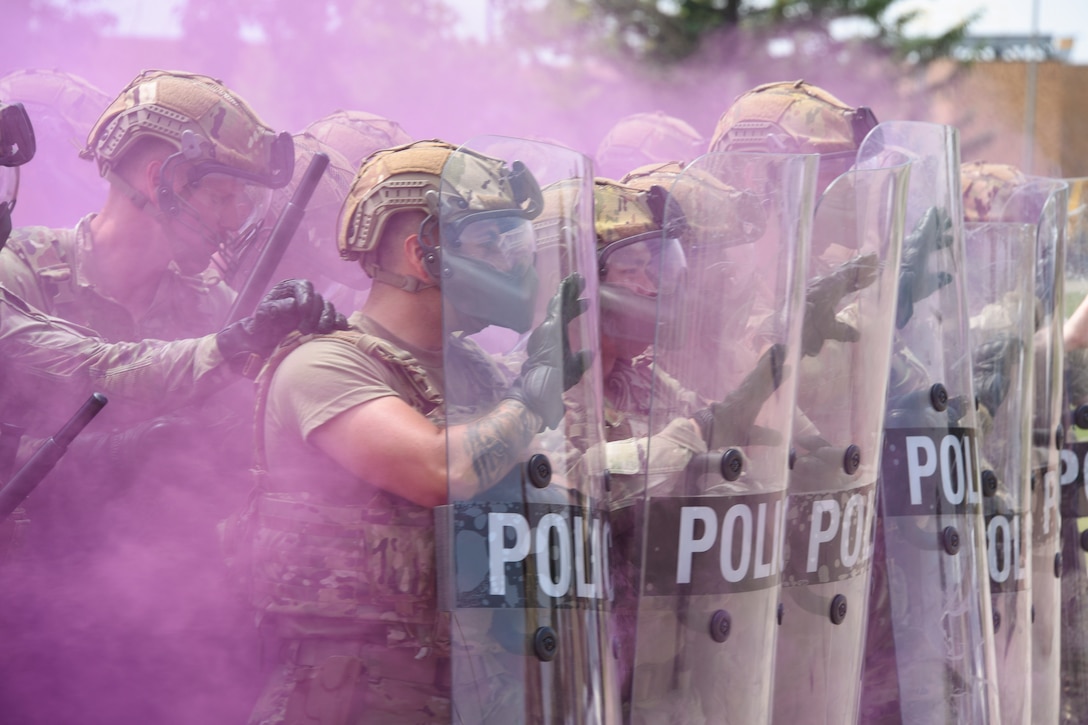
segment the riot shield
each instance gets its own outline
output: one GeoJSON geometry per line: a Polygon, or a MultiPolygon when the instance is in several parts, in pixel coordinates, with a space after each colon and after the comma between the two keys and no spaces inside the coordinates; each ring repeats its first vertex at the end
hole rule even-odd
{"type": "Polygon", "coordinates": [[[1063,310],[1068,188],[1064,182],[1051,179],[1033,178],[1021,193],[1020,214],[1035,229],[1035,326],[1034,401],[1032,410],[1033,446],[1030,483],[1032,495],[1032,593],[1033,599],[1032,722],[1057,722],[1060,705],[1060,644],[1062,553],[1060,515],[1060,459],[1064,441],[1062,394],[1063,382],[1063,310]]]}
{"type": "Polygon", "coordinates": [[[630,659],[627,698],[630,723],[742,723],[752,725],[769,722],[789,453],[789,437],[800,354],[804,272],[814,202],[815,156],[712,153],[693,162],[671,185],[667,213],[684,215],[683,247],[688,277],[657,309],[669,322],[658,325],[654,347],[631,362],[652,361],[647,454],[634,504],[623,508],[613,530],[623,532],[612,563],[634,577],[624,588],[633,595],[624,649],[630,659]]]}
{"type": "MultiPolygon", "coordinates": [[[[1088,492],[1085,468],[1088,463],[1088,351],[1081,349],[1066,349],[1063,356],[1065,361],[1063,388],[1065,445],[1061,453],[1060,479],[1061,501],[1061,539],[1062,569],[1060,601],[1060,712],[1058,721],[1064,725],[1081,722],[1088,707],[1088,552],[1088,492]]],[[[1064,317],[1071,315],[1088,293],[1088,178],[1067,179],[1068,191],[1064,293],[1064,317]]]]}
{"type": "Polygon", "coordinates": [[[776,723],[846,724],[856,722],[862,662],[885,393],[896,304],[908,164],[900,154],[880,155],[868,148],[863,155],[872,158],[868,168],[856,168],[836,179],[819,199],[815,217],[808,274],[796,414],[793,421],[794,460],[789,475],[789,499],[783,556],[782,616],[778,634],[773,719],[776,723]]]}
{"type": "Polygon", "coordinates": [[[887,394],[875,540],[861,708],[861,722],[931,722],[990,723],[998,717],[992,621],[984,546],[971,359],[967,336],[962,209],[957,134],[952,127],[918,122],[882,123],[870,133],[886,148],[901,148],[917,157],[911,167],[899,276],[896,324],[887,394]]]}
{"type": "Polygon", "coordinates": [[[619,703],[609,625],[611,592],[608,579],[606,495],[600,377],[590,361],[597,357],[597,279],[592,232],[590,172],[586,157],[559,146],[507,138],[480,137],[460,148],[444,165],[441,191],[433,200],[440,249],[436,259],[423,260],[435,268],[444,304],[444,392],[449,470],[449,504],[436,510],[440,608],[450,612],[452,702],[457,723],[594,723],[619,721],[619,703]],[[558,198],[557,221],[545,244],[538,240],[534,224],[543,207],[541,186],[564,181],[568,193],[558,198]]]}
{"type": "Polygon", "coordinates": [[[970,339],[974,360],[974,392],[979,424],[978,446],[989,577],[994,624],[995,653],[1002,720],[1009,722],[1031,722],[1031,680],[1023,665],[1030,657],[1032,639],[1030,483],[1032,379],[1032,338],[1034,330],[1035,226],[1025,223],[965,223],[965,250],[970,263],[967,267],[967,298],[970,317],[970,339]]]}

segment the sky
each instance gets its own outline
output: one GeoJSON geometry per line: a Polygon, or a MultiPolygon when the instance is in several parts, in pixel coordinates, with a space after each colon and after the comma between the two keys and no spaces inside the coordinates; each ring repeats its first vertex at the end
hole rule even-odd
{"type": "MultiPolygon", "coordinates": [[[[1030,35],[1032,28],[1034,12],[1037,5],[1039,34],[1074,38],[1071,62],[1088,65],[1088,0],[903,0],[896,7],[903,11],[918,9],[922,13],[913,26],[918,32],[933,34],[943,31],[977,11],[982,11],[982,16],[971,29],[977,35],[1030,35]]],[[[160,0],[154,3],[143,0],[94,0],[90,5],[113,11],[119,18],[117,33],[160,36],[172,36],[176,8],[183,4],[185,0],[160,0]]],[[[483,34],[486,22],[488,4],[499,0],[449,0],[450,4],[462,13],[464,32],[483,34]]]]}

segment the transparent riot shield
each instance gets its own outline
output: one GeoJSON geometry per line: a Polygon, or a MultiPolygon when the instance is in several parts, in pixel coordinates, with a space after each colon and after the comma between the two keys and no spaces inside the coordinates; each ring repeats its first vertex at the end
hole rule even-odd
{"type": "Polygon", "coordinates": [[[874,149],[863,149],[869,168],[856,168],[835,180],[822,195],[816,209],[809,264],[793,440],[794,459],[789,476],[789,499],[783,556],[782,615],[778,635],[774,690],[773,722],[841,725],[856,722],[860,687],[884,405],[898,285],[898,272],[909,167],[902,154],[877,154],[874,149]]]}
{"type": "Polygon", "coordinates": [[[995,652],[1002,720],[1017,723],[1031,722],[1031,677],[1024,664],[1030,657],[1033,629],[1031,615],[1031,473],[1032,341],[1035,319],[1035,226],[1023,223],[965,223],[967,295],[973,356],[975,404],[978,416],[978,448],[994,630],[995,652]]]}
{"type": "Polygon", "coordinates": [[[998,717],[992,621],[986,565],[977,450],[977,429],[966,313],[962,205],[960,196],[958,137],[953,127],[917,122],[882,123],[871,132],[886,148],[901,148],[918,157],[911,167],[890,374],[888,383],[867,638],[862,691],[861,722],[925,722],[990,723],[998,717]]]}
{"type": "MultiPolygon", "coordinates": [[[[1069,725],[1080,722],[1088,708],[1088,532],[1088,492],[1085,468],[1088,463],[1088,350],[1071,348],[1064,351],[1064,417],[1065,444],[1061,454],[1060,468],[1062,553],[1060,651],[1060,724],[1069,725]]],[[[1069,189],[1064,290],[1064,317],[1068,318],[1088,295],[1088,178],[1066,179],[1069,189]]]]}
{"type": "Polygon", "coordinates": [[[1064,182],[1034,177],[1020,194],[1019,215],[1035,229],[1035,339],[1034,402],[1032,411],[1033,451],[1031,464],[1032,532],[1033,658],[1032,722],[1057,722],[1060,705],[1060,644],[1062,555],[1060,512],[1060,456],[1064,444],[1063,411],[1063,310],[1068,188],[1064,182]]]}
{"type": "Polygon", "coordinates": [[[633,723],[742,723],[752,725],[769,722],[789,453],[789,436],[800,356],[804,271],[814,203],[815,156],[712,153],[693,162],[671,185],[667,214],[683,214],[687,279],[658,308],[661,318],[652,352],[648,452],[636,504],[625,509],[634,522],[614,559],[627,563],[634,580],[626,586],[635,595],[627,638],[629,720],[633,723]]]}
{"type": "Polygon", "coordinates": [[[439,280],[444,308],[444,356],[449,502],[436,512],[440,605],[451,617],[451,673],[454,720],[459,723],[594,723],[619,721],[619,702],[611,637],[606,476],[603,458],[600,375],[591,362],[597,359],[597,279],[594,252],[591,175],[585,156],[551,144],[483,136],[460,148],[444,165],[441,192],[433,198],[435,230],[441,242],[438,258],[424,259],[439,280]],[[566,191],[554,198],[551,223],[537,226],[544,206],[541,187],[559,183],[566,191]]]}

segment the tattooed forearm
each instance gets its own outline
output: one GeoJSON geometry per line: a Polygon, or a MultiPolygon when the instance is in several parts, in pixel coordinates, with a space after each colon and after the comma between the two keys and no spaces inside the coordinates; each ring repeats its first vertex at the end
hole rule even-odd
{"type": "Polygon", "coordinates": [[[498,482],[511,468],[541,425],[540,418],[526,409],[521,403],[505,399],[492,412],[478,420],[464,427],[463,451],[470,463],[479,488],[486,488],[498,482]]]}

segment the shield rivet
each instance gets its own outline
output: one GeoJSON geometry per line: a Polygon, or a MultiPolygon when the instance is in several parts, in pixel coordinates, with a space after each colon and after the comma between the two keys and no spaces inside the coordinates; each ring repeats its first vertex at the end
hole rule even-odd
{"type": "Polygon", "coordinates": [[[549,460],[546,455],[537,453],[531,456],[528,461],[527,466],[528,477],[531,483],[538,488],[546,488],[550,483],[552,475],[552,468],[549,460]]]}
{"type": "Polygon", "coordinates": [[[991,470],[987,469],[982,471],[981,476],[981,482],[983,495],[988,496],[992,496],[996,493],[998,486],[998,479],[996,473],[991,470]]]}
{"type": "Polygon", "coordinates": [[[1054,559],[1054,574],[1056,578],[1060,578],[1062,574],[1063,568],[1063,558],[1061,552],[1056,552],[1054,559]]]}
{"type": "Polygon", "coordinates": [[[731,628],[731,616],[724,610],[717,610],[712,616],[710,623],[710,635],[714,641],[720,643],[725,642],[729,636],[731,628]]]}
{"type": "Polygon", "coordinates": [[[856,445],[852,444],[846,448],[843,460],[843,467],[846,474],[852,476],[857,472],[860,466],[861,458],[861,453],[860,448],[856,445]]]}
{"type": "Polygon", "coordinates": [[[939,412],[943,412],[947,409],[949,399],[947,389],[940,383],[935,383],[930,389],[930,397],[931,403],[934,409],[939,412]]]}
{"type": "Polygon", "coordinates": [[[954,555],[958,553],[960,546],[960,537],[956,528],[948,525],[941,533],[941,539],[943,547],[948,554],[954,555]]]}
{"type": "Polygon", "coordinates": [[[1000,630],[1001,622],[1001,616],[999,612],[995,611],[993,613],[993,620],[994,632],[996,633],[1000,630]]]}
{"type": "Polygon", "coordinates": [[[555,658],[559,646],[557,634],[553,628],[545,626],[536,630],[533,641],[534,651],[539,660],[546,662],[551,661],[555,658]]]}
{"type": "Polygon", "coordinates": [[[837,594],[832,600],[830,610],[830,619],[833,624],[838,625],[844,621],[848,610],[847,599],[843,594],[837,594]]]}
{"type": "Polygon", "coordinates": [[[1088,404],[1082,404],[1075,409],[1073,417],[1074,425],[1079,428],[1084,429],[1088,429],[1088,404]]]}
{"type": "Polygon", "coordinates": [[[722,453],[720,468],[722,477],[727,481],[735,481],[739,479],[743,469],[743,457],[740,451],[734,448],[729,448],[722,453]]]}

